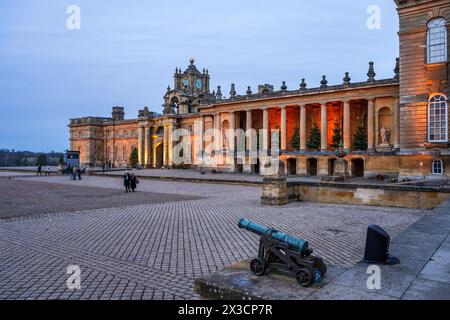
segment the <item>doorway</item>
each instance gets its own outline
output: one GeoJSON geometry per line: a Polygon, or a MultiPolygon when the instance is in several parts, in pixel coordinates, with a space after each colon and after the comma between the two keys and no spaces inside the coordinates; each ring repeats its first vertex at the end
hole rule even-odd
{"type": "Polygon", "coordinates": [[[311,159],[307,159],[307,175],[310,176],[317,176],[317,159],[313,158],[309,158],[311,159]]]}

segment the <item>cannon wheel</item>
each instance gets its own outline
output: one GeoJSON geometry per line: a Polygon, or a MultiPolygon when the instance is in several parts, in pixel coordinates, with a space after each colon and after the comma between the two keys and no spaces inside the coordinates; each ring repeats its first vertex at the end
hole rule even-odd
{"type": "Polygon", "coordinates": [[[263,260],[259,258],[254,258],[250,263],[250,268],[253,273],[257,276],[261,276],[264,275],[266,268],[265,264],[263,260]]]}
{"type": "Polygon", "coordinates": [[[325,262],[324,264],[323,259],[316,257],[314,257],[314,262],[315,268],[319,269],[320,272],[323,278],[325,276],[327,272],[327,268],[325,262]]]}
{"type": "Polygon", "coordinates": [[[313,275],[308,269],[302,268],[303,269],[299,269],[296,274],[296,279],[299,284],[304,287],[306,287],[310,286],[313,281],[313,275]]]}

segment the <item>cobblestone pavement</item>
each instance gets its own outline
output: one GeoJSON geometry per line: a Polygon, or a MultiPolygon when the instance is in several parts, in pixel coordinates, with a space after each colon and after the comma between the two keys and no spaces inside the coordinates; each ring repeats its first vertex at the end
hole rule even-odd
{"type": "Polygon", "coordinates": [[[72,212],[85,210],[118,207],[125,207],[129,205],[144,204],[152,204],[157,203],[197,199],[200,197],[192,196],[141,192],[125,193],[124,190],[93,187],[85,186],[81,187],[76,184],[80,181],[73,181],[71,185],[63,185],[52,183],[47,183],[39,181],[39,177],[34,178],[29,181],[25,181],[14,178],[2,181],[0,185],[0,218],[7,218],[45,213],[72,212]]]}
{"type": "MultiPolygon", "coordinates": [[[[256,187],[161,181],[142,181],[139,185],[140,191],[159,193],[164,202],[105,208],[75,212],[64,212],[0,220],[0,299],[195,299],[199,297],[192,291],[193,278],[211,273],[228,265],[255,255],[257,251],[258,241],[256,236],[237,228],[237,222],[241,216],[309,240],[317,255],[324,257],[327,263],[342,266],[350,266],[357,262],[362,255],[367,224],[375,223],[383,227],[394,237],[425,214],[421,211],[404,209],[298,203],[279,208],[264,207],[259,204],[260,188],[256,187]],[[68,277],[66,270],[69,265],[78,265],[81,269],[81,290],[67,290],[66,281],[68,277]],[[198,196],[203,198],[172,201],[169,195],[198,196]]],[[[15,178],[21,181],[45,182],[63,185],[75,185],[82,187],[121,189],[121,180],[117,178],[87,177],[83,180],[74,182],[60,176],[45,177],[15,178]]]]}

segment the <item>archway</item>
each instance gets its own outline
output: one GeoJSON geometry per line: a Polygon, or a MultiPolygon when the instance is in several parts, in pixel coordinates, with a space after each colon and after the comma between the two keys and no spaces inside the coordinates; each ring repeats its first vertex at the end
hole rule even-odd
{"type": "Polygon", "coordinates": [[[317,176],[317,159],[313,158],[309,158],[311,159],[307,159],[307,175],[310,176],[317,176]]]}
{"type": "Polygon", "coordinates": [[[359,159],[353,159],[352,162],[352,176],[355,177],[364,177],[364,161],[365,160],[357,158],[359,159]]]}
{"type": "Polygon", "coordinates": [[[163,155],[164,145],[165,144],[161,143],[157,145],[155,149],[156,153],[156,158],[155,167],[157,168],[161,168],[164,166],[163,159],[163,155]]]}

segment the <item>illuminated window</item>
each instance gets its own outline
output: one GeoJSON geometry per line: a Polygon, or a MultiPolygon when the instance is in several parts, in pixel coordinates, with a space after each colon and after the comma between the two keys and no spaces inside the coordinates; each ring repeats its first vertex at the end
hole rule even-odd
{"type": "Polygon", "coordinates": [[[437,18],[432,20],[428,23],[427,42],[427,59],[428,63],[436,63],[443,62],[447,61],[447,39],[446,20],[442,18],[437,18]]]}
{"type": "Polygon", "coordinates": [[[428,112],[428,138],[429,142],[447,142],[448,138],[448,109],[447,100],[445,96],[441,95],[436,95],[431,98],[429,103],[428,112]]]}
{"type": "Polygon", "coordinates": [[[432,174],[435,175],[443,175],[443,161],[441,160],[434,160],[432,163],[432,174]]]}

